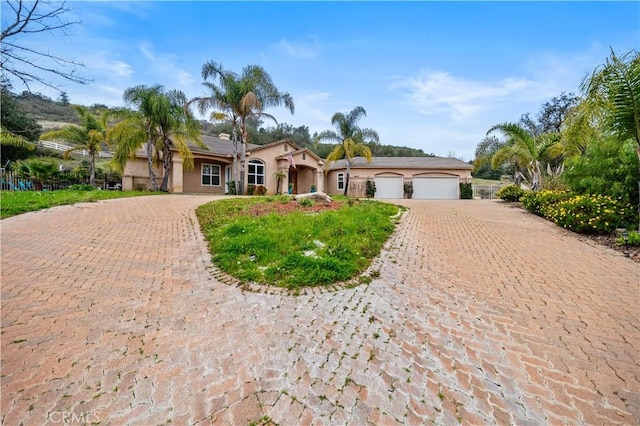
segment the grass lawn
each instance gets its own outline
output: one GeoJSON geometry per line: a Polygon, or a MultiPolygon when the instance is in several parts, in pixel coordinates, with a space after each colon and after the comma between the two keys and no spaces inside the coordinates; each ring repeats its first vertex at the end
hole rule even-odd
{"type": "Polygon", "coordinates": [[[506,181],[497,180],[493,180],[477,178],[472,178],[470,183],[477,185],[507,185],[512,184],[512,182],[506,181]]]}
{"type": "Polygon", "coordinates": [[[308,207],[303,207],[286,197],[271,196],[215,201],[199,207],[196,212],[205,236],[208,241],[214,263],[223,271],[244,282],[252,282],[294,289],[306,286],[326,285],[346,281],[362,273],[379,253],[383,245],[395,229],[400,207],[375,201],[339,200],[326,207],[319,203],[308,207]]]}
{"type": "Polygon", "coordinates": [[[61,190],[57,191],[0,191],[0,218],[5,218],[32,211],[35,211],[61,205],[73,204],[81,202],[91,202],[108,199],[130,197],[145,195],[163,194],[159,192],[137,191],[105,191],[97,190],[91,191],[69,190],[61,190]]]}

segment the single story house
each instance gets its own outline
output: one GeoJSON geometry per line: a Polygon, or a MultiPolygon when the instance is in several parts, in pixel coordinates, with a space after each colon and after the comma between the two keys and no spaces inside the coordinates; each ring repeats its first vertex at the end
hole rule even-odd
{"type": "MultiPolygon", "coordinates": [[[[349,194],[353,196],[365,196],[366,180],[373,180],[377,188],[375,198],[404,198],[404,184],[413,183],[413,198],[426,199],[459,199],[459,182],[470,181],[472,166],[457,159],[434,157],[396,157],[390,158],[376,157],[369,164],[362,158],[357,158],[352,162],[349,194]]],[[[343,193],[346,180],[346,160],[331,163],[327,169],[325,161],[307,148],[301,148],[287,139],[263,145],[248,144],[246,148],[245,167],[245,188],[251,185],[255,187],[264,186],[268,194],[285,193],[291,188],[292,193],[306,193],[315,190],[334,195],[343,193]]],[[[191,146],[194,159],[194,170],[184,170],[183,160],[177,151],[173,155],[172,173],[169,180],[169,191],[175,193],[199,193],[224,194],[228,192],[227,182],[234,182],[234,143],[226,133],[217,137],[203,135],[202,140],[208,149],[191,146]]],[[[123,190],[150,188],[146,155],[142,149],[136,156],[128,161],[124,169],[122,185],[123,190]]],[[[159,165],[155,170],[159,182],[162,178],[162,169],[159,165]]],[[[242,150],[238,143],[237,151],[242,150]]]]}

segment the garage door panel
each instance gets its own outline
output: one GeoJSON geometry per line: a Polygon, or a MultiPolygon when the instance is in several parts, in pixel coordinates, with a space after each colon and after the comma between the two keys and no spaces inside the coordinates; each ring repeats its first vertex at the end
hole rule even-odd
{"type": "Polygon", "coordinates": [[[375,177],[374,182],[375,180],[376,189],[375,198],[386,199],[394,199],[403,198],[403,177],[396,176],[392,177],[384,176],[386,177],[375,177]]]}
{"type": "Polygon", "coordinates": [[[459,199],[459,179],[456,177],[413,177],[413,199],[431,199],[435,200],[442,199],[459,199]]]}

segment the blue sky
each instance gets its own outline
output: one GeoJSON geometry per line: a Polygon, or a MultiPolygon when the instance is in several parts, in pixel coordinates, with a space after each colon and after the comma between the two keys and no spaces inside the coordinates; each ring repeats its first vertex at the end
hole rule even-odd
{"type": "MultiPolygon", "coordinates": [[[[279,88],[292,94],[296,109],[294,116],[283,109],[268,110],[281,122],[309,126],[311,132],[331,129],[330,118],[336,111],[347,112],[359,104],[368,111],[360,126],[378,130],[382,143],[414,147],[443,156],[454,154],[466,161],[473,159],[475,147],[492,125],[507,121],[517,121],[524,112],[535,114],[543,103],[564,91],[577,93],[582,78],[605,60],[612,48],[620,54],[640,47],[640,2],[229,2],[90,2],[69,2],[72,9],[67,18],[83,21],[63,34],[24,37],[24,43],[85,63],[81,73],[93,80],[87,87],[67,82],[64,87],[72,103],[122,106],[121,95],[126,88],[141,84],[161,84],[168,89],[181,89],[188,97],[203,96],[201,66],[210,59],[237,73],[247,64],[262,64],[279,88]]],[[[58,94],[44,87],[35,86],[31,89],[57,99],[58,94]]],[[[7,17],[3,1],[3,21],[7,17]]]]}

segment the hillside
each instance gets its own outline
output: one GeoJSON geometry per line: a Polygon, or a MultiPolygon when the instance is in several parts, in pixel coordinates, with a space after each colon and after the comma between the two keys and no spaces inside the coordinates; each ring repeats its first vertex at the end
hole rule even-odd
{"type": "Polygon", "coordinates": [[[38,121],[70,123],[79,123],[76,113],[70,105],[55,101],[45,96],[24,92],[20,95],[14,96],[17,102],[23,110],[38,121]]]}

